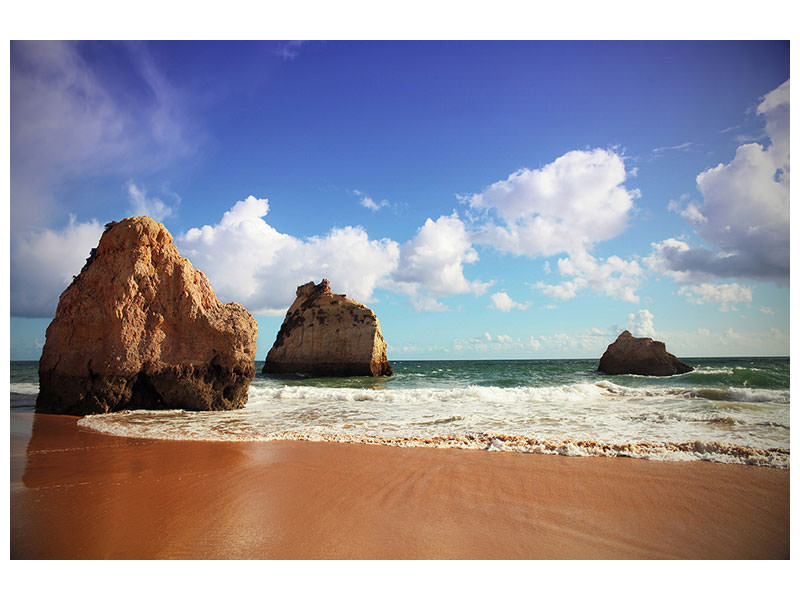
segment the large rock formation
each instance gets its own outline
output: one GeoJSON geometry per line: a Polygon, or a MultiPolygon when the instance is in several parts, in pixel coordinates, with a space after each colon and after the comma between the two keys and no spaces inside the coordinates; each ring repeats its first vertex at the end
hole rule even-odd
{"type": "Polygon", "coordinates": [[[633,336],[626,330],[619,335],[615,342],[609,345],[600,360],[598,371],[608,374],[632,374],[665,376],[684,373],[694,370],[693,368],[681,362],[673,355],[667,352],[664,343],[650,338],[638,338],[633,336]]]}
{"type": "Polygon", "coordinates": [[[246,404],[249,383],[254,376],[257,323],[241,304],[220,304],[205,275],[180,256],[166,228],[148,217],[134,217],[108,224],[97,248],[93,250],[81,272],[60,296],[55,318],[47,329],[47,337],[39,365],[40,392],[36,404],[36,411],[79,415],[127,409],[164,409],[215,410],[241,408],[246,404]]]}
{"type": "Polygon", "coordinates": [[[313,281],[298,287],[296,299],[290,307],[274,344],[268,354],[263,369],[263,373],[297,373],[312,376],[376,376],[393,374],[386,355],[386,346],[377,317],[371,309],[341,295],[332,294],[328,280],[324,279],[316,286],[313,281]]]}

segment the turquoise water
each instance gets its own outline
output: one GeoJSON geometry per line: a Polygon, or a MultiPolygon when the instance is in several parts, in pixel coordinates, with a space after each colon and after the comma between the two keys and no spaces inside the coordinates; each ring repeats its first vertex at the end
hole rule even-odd
{"type": "MultiPolygon", "coordinates": [[[[256,363],[257,376],[251,384],[247,408],[220,413],[193,413],[181,411],[134,411],[85,417],[79,424],[108,434],[171,439],[238,440],[296,439],[420,446],[435,446],[575,455],[631,456],[659,460],[706,460],[786,467],[789,463],[789,358],[785,358],[685,359],[696,371],[672,377],[610,376],[596,372],[596,360],[432,361],[392,361],[395,376],[378,378],[308,379],[261,376],[262,361],[256,363]]],[[[31,410],[38,388],[35,363],[11,363],[12,410],[31,410]]]]}

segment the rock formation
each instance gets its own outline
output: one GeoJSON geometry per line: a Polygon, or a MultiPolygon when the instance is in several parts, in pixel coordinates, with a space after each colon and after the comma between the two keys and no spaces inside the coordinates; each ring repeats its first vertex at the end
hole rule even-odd
{"type": "Polygon", "coordinates": [[[650,338],[639,338],[632,336],[628,330],[622,332],[614,342],[608,346],[599,363],[598,371],[608,374],[631,374],[664,376],[685,373],[693,370],[693,368],[681,362],[673,355],[667,352],[664,343],[650,338]]]}
{"type": "Polygon", "coordinates": [[[127,409],[163,409],[216,410],[240,408],[246,405],[249,383],[254,376],[257,323],[241,304],[220,304],[205,275],[180,256],[166,228],[148,217],[134,217],[107,224],[105,231],[82,270],[60,296],[56,314],[49,327],[39,366],[40,390],[36,405],[36,411],[79,415],[127,409]]]}
{"type": "Polygon", "coordinates": [[[318,286],[312,281],[298,287],[296,299],[290,307],[274,344],[269,352],[263,369],[263,373],[297,373],[312,376],[369,376],[392,375],[393,371],[387,360],[386,347],[377,317],[371,309],[342,295],[332,294],[328,280],[324,279],[318,286]]]}

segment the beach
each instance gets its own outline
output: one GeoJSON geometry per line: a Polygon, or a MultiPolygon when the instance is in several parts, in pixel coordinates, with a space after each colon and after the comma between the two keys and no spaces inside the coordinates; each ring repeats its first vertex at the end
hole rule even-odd
{"type": "Polygon", "coordinates": [[[292,441],[199,441],[143,439],[105,435],[77,425],[78,418],[11,411],[11,559],[784,559],[789,557],[789,469],[706,462],[672,462],[623,458],[554,456],[511,452],[292,441]]]}

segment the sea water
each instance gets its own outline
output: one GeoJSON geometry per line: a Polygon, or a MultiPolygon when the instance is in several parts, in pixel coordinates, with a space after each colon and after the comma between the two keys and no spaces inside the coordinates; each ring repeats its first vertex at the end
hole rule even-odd
{"type": "MultiPolygon", "coordinates": [[[[145,438],[224,441],[299,440],[459,448],[588,456],[625,456],[661,460],[703,460],[782,467],[789,467],[789,358],[687,359],[695,371],[670,377],[610,376],[596,372],[597,360],[422,361],[393,361],[394,377],[292,378],[260,375],[263,362],[256,362],[257,375],[250,386],[247,406],[239,410],[221,412],[159,411],[131,411],[83,417],[78,425],[106,434],[145,438]]],[[[12,410],[31,410],[38,388],[35,362],[11,362],[12,410]]]]}

